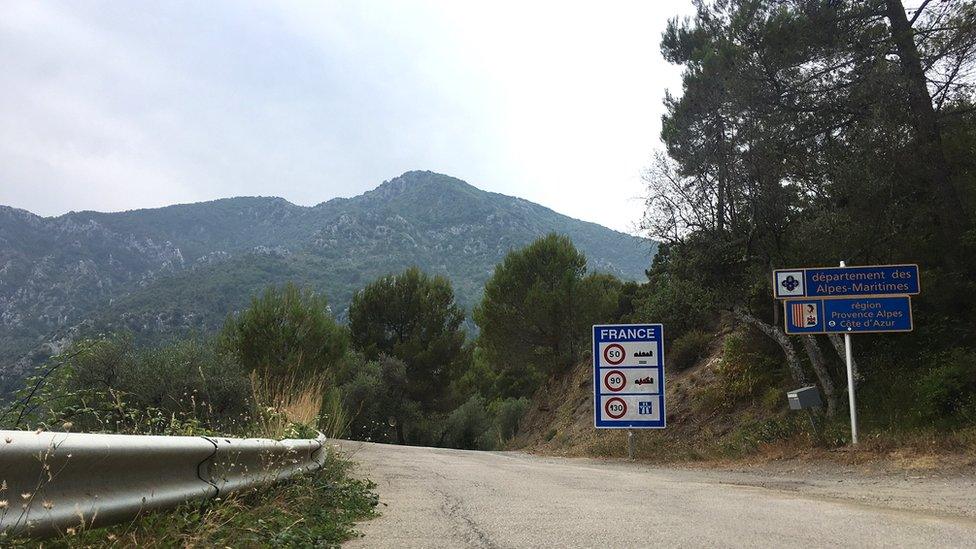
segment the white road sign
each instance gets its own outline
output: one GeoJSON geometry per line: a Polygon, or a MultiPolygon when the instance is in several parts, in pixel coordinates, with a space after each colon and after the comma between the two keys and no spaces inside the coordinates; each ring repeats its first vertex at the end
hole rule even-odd
{"type": "Polygon", "coordinates": [[[659,324],[626,324],[622,325],[597,325],[593,327],[594,397],[594,420],[596,428],[663,428],[666,424],[664,395],[663,354],[663,326],[659,324]]]}

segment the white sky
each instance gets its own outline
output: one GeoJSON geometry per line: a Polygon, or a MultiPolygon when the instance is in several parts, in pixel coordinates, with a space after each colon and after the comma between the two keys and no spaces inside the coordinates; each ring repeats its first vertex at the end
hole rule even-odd
{"type": "Polygon", "coordinates": [[[281,196],[297,204],[312,205],[334,197],[357,195],[409,169],[428,169],[458,177],[484,189],[527,198],[565,214],[631,232],[643,211],[641,174],[658,142],[665,89],[680,91],[680,70],[662,60],[657,43],[669,17],[692,14],[691,1],[573,2],[492,1],[247,3],[238,1],[176,2],[38,2],[30,0],[0,0],[0,203],[47,215],[87,209],[113,211],[244,195],[281,196]]]}

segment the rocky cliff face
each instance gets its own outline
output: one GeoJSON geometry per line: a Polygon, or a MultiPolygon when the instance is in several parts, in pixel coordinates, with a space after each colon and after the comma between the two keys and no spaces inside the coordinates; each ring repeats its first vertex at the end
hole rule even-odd
{"type": "Polygon", "coordinates": [[[326,293],[341,319],[352,293],[376,277],[414,265],[452,278],[460,303],[469,308],[478,300],[484,283],[496,263],[509,251],[551,231],[567,234],[587,256],[592,270],[609,272],[626,279],[640,279],[654,252],[652,243],[562,215],[522,199],[482,191],[455,178],[430,172],[409,172],[362,195],[347,199],[336,199],[311,207],[299,207],[279,198],[241,198],[118,213],[74,212],[55,218],[43,218],[22,210],[0,206],[0,390],[9,389],[28,365],[61,348],[69,339],[94,331],[125,329],[146,340],[176,332],[212,330],[265,286],[293,281],[326,293]]]}

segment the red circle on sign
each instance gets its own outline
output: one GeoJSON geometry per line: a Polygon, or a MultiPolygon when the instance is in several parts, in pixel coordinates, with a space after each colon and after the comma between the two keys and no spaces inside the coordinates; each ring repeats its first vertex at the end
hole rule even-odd
{"type": "Polygon", "coordinates": [[[612,344],[605,347],[603,353],[603,358],[608,364],[615,365],[621,364],[626,358],[626,353],[624,349],[621,345],[617,344],[612,344]],[[611,350],[619,350],[619,357],[615,361],[611,356],[611,350]]]}
{"type": "Polygon", "coordinates": [[[609,391],[614,392],[619,392],[625,387],[626,383],[626,377],[624,373],[618,370],[611,370],[605,375],[604,380],[604,385],[609,391]],[[620,381],[619,386],[615,386],[611,384],[610,379],[614,375],[620,375],[620,381]]]}
{"type": "Polygon", "coordinates": [[[605,414],[612,419],[620,419],[625,415],[627,411],[627,407],[626,402],[622,399],[618,397],[614,397],[607,400],[604,407],[605,409],[605,414]],[[614,414],[610,409],[612,403],[619,403],[621,406],[621,410],[618,414],[614,414]]]}

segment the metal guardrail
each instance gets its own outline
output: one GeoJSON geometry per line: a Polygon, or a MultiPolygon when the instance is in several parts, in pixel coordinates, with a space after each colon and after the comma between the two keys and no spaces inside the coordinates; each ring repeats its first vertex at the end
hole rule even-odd
{"type": "Polygon", "coordinates": [[[244,439],[179,436],[150,436],[11,431],[0,431],[0,530],[33,537],[45,537],[65,532],[67,528],[104,526],[131,519],[145,512],[173,507],[186,502],[218,497],[244,488],[271,483],[322,467],[326,455],[325,438],[297,440],[244,439]]]}

